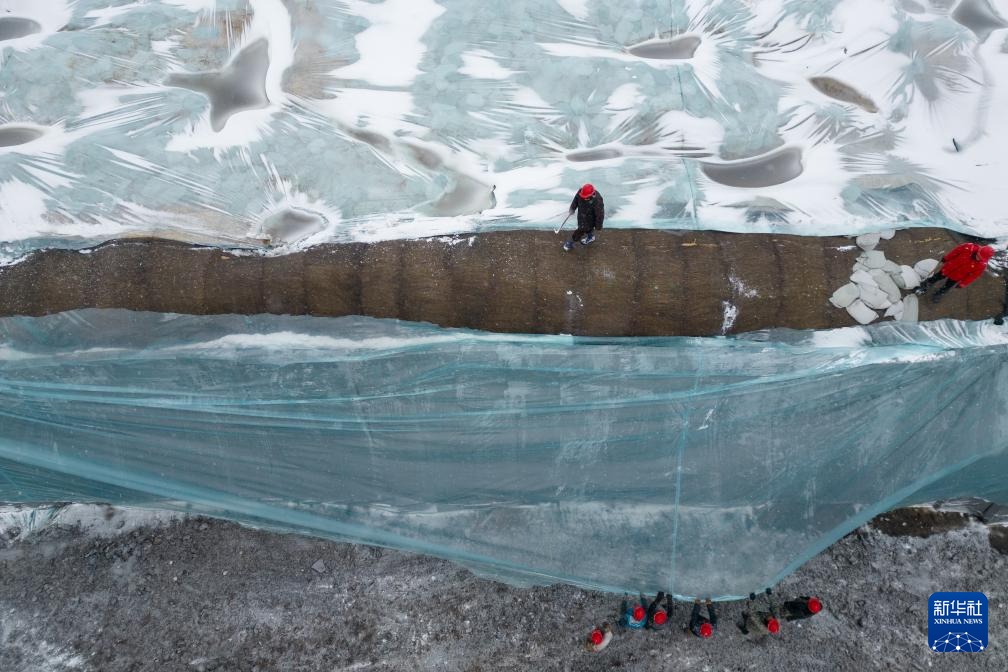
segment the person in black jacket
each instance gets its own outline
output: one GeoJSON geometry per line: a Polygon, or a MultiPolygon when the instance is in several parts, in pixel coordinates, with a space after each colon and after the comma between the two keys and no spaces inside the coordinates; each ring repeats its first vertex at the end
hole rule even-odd
{"type": "Polygon", "coordinates": [[[577,228],[573,233],[570,240],[564,243],[564,251],[570,251],[573,247],[575,242],[580,242],[584,245],[588,245],[595,240],[594,229],[602,230],[604,218],[604,203],[601,194],[590,184],[585,184],[575,195],[569,210],[570,214],[577,210],[577,228]]]}
{"type": "Polygon", "coordinates": [[[738,626],[742,634],[760,637],[770,634],[777,635],[780,631],[780,623],[771,598],[771,589],[767,588],[765,593],[768,610],[764,611],[757,611],[757,597],[755,593],[751,593],[738,626]]]}
{"type": "Polygon", "coordinates": [[[700,612],[701,608],[701,603],[699,599],[695,599],[689,623],[689,630],[698,637],[706,639],[712,637],[717,627],[717,617],[714,606],[710,599],[705,600],[709,617],[702,616],[700,612]]]}
{"type": "Polygon", "coordinates": [[[821,601],[816,596],[802,596],[796,599],[784,602],[783,607],[784,616],[787,621],[793,621],[808,618],[820,612],[823,606],[821,601]]]}
{"type": "Polygon", "coordinates": [[[659,630],[664,628],[668,623],[671,612],[671,598],[663,592],[659,592],[656,597],[650,604],[647,609],[646,618],[646,626],[648,629],[659,630]],[[665,601],[665,608],[660,607],[663,600],[665,601]]]}

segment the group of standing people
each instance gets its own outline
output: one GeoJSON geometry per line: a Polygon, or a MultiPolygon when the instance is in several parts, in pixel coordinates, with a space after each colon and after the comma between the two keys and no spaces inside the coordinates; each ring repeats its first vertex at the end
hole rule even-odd
{"type": "MultiPolygon", "coordinates": [[[[783,602],[778,609],[773,603],[772,592],[769,588],[765,591],[765,607],[760,606],[755,592],[750,595],[737,626],[742,634],[756,636],[780,634],[781,620],[790,621],[808,618],[820,612],[823,606],[821,600],[814,596],[803,596],[783,602]]],[[[624,630],[662,630],[667,628],[671,621],[673,602],[671,597],[660,591],[653,600],[648,601],[642,594],[638,601],[622,601],[619,624],[624,630]]],[[[696,598],[685,629],[700,639],[708,639],[714,636],[718,627],[718,615],[714,604],[709,598],[703,603],[696,598]]],[[[597,652],[607,647],[614,637],[613,627],[607,622],[593,629],[585,643],[586,650],[597,652]]]]}

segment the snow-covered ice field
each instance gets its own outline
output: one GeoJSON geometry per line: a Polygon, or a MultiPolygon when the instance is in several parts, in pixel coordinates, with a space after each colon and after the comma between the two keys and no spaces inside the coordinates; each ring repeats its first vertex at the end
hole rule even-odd
{"type": "Polygon", "coordinates": [[[931,223],[993,238],[1008,234],[1003,198],[1008,126],[1000,121],[1008,109],[1008,0],[672,0],[485,0],[317,0],[76,0],[3,0],[0,4],[0,251],[10,256],[41,245],[75,246],[123,235],[155,235],[221,244],[300,246],[326,240],[369,240],[505,228],[554,227],[581,182],[592,181],[605,196],[611,226],[850,234],[931,223]]]}

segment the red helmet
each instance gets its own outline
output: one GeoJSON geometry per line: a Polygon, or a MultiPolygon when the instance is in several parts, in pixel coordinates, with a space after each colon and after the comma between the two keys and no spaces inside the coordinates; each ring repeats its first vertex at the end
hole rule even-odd
{"type": "Polygon", "coordinates": [[[634,607],[632,612],[632,616],[635,621],[642,621],[646,616],[646,611],[642,606],[638,605],[634,607]]]}
{"type": "Polygon", "coordinates": [[[667,616],[666,612],[662,610],[655,611],[653,618],[655,625],[663,625],[667,620],[667,616]]]}
{"type": "Polygon", "coordinates": [[[581,188],[579,192],[579,196],[584,199],[589,198],[595,194],[595,189],[593,185],[589,183],[585,183],[581,188]]]}
{"type": "Polygon", "coordinates": [[[807,606],[810,612],[813,614],[819,613],[822,609],[822,604],[820,600],[815,597],[810,597],[807,603],[807,606]]]}
{"type": "Polygon", "coordinates": [[[713,629],[710,623],[706,622],[700,625],[700,635],[704,638],[710,638],[713,634],[713,629]]]}
{"type": "Polygon", "coordinates": [[[984,246],[979,249],[978,254],[979,260],[986,263],[995,253],[994,249],[990,246],[984,246]]]}
{"type": "Polygon", "coordinates": [[[778,634],[780,630],[780,623],[777,618],[772,617],[767,620],[766,626],[770,633],[774,634],[778,634]]]}
{"type": "Polygon", "coordinates": [[[591,632],[590,636],[590,640],[593,645],[597,646],[601,644],[604,638],[602,631],[596,628],[591,632]]]}

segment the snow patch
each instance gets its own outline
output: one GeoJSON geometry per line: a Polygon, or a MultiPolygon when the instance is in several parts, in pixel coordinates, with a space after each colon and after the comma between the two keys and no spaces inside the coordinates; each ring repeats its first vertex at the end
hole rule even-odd
{"type": "Polygon", "coordinates": [[[420,72],[418,66],[426,50],[422,39],[434,22],[446,9],[432,0],[387,0],[378,3],[366,2],[362,0],[346,0],[344,4],[349,12],[367,19],[371,25],[356,36],[355,41],[359,59],[352,64],[330,71],[331,76],[347,80],[360,80],[379,87],[409,86],[420,72]]]}

